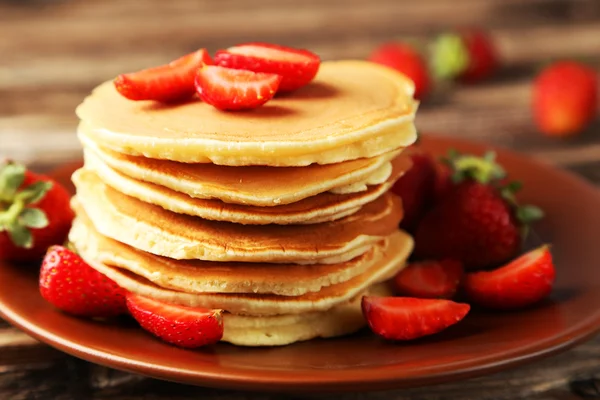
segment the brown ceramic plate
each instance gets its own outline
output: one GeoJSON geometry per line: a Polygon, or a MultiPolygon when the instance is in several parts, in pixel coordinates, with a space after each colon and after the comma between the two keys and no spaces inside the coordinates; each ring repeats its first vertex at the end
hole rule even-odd
{"type": "MultiPolygon", "coordinates": [[[[258,390],[329,391],[370,390],[416,386],[478,376],[556,353],[588,338],[600,329],[600,245],[596,242],[600,236],[600,192],[576,177],[508,151],[498,150],[499,158],[511,175],[524,182],[523,200],[541,206],[548,216],[536,229],[543,240],[552,242],[558,270],[556,287],[550,299],[532,309],[510,313],[494,313],[472,312],[463,322],[436,336],[403,344],[388,343],[367,332],[343,338],[311,341],[280,348],[240,348],[225,344],[195,351],[181,350],[159,342],[127,320],[111,325],[70,317],[55,310],[38,295],[35,267],[31,269],[5,263],[0,265],[0,314],[9,321],[40,340],[75,356],[107,366],[168,380],[207,386],[258,390]]],[[[450,146],[465,151],[482,153],[485,146],[448,139],[424,138],[423,144],[436,153],[445,153],[450,146]]],[[[66,167],[57,173],[58,178],[66,181],[73,167],[66,167]]]]}

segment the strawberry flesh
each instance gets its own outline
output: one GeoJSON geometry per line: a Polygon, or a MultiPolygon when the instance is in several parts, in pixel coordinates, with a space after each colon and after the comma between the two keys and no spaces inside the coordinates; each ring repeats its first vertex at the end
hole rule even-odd
{"type": "Polygon", "coordinates": [[[119,93],[128,99],[137,101],[144,100],[151,100],[163,102],[173,102],[185,100],[192,97],[195,93],[194,81],[197,69],[205,65],[212,65],[213,62],[205,48],[192,53],[188,54],[173,61],[168,64],[131,73],[119,75],[114,81],[114,85],[119,93]]]}
{"type": "Polygon", "coordinates": [[[223,50],[218,51],[215,55],[215,63],[223,67],[247,70],[259,73],[277,74],[283,77],[279,86],[279,91],[291,91],[296,90],[310,83],[317,74],[320,64],[320,58],[315,54],[307,50],[293,48],[272,44],[255,42],[242,44],[223,50]]]}
{"type": "Polygon", "coordinates": [[[79,255],[61,246],[51,246],[48,251],[42,263],[39,279],[40,292],[43,298],[64,312],[78,316],[87,317],[112,317],[127,313],[125,301],[125,291],[114,282],[85,263],[79,255]]]}
{"type": "Polygon", "coordinates": [[[463,274],[463,268],[460,262],[453,260],[432,261],[413,262],[398,273],[394,279],[395,288],[400,295],[411,297],[424,298],[442,298],[449,299],[454,296],[461,281],[463,274]]]}
{"type": "Polygon", "coordinates": [[[195,82],[197,91],[202,100],[221,110],[241,110],[257,108],[263,105],[268,101],[273,98],[279,86],[281,79],[279,75],[267,73],[256,73],[251,71],[234,69],[217,66],[205,66],[198,71],[195,82]]]}
{"type": "Polygon", "coordinates": [[[550,249],[546,246],[542,246],[519,257],[501,268],[491,271],[484,271],[468,274],[465,279],[464,288],[466,294],[472,303],[491,309],[506,310],[519,309],[536,303],[549,295],[552,289],[555,277],[555,270],[550,249]]]}
{"type": "Polygon", "coordinates": [[[130,293],[127,297],[127,306],[131,314],[142,328],[168,343],[184,348],[195,348],[216,343],[223,337],[222,311],[209,309],[187,307],[163,303],[146,297],[130,293]]]}
{"type": "Polygon", "coordinates": [[[470,305],[441,299],[422,299],[407,297],[389,297],[365,296],[362,300],[362,311],[372,331],[383,338],[390,340],[410,340],[438,333],[459,322],[466,316],[470,309],[470,305]]]}

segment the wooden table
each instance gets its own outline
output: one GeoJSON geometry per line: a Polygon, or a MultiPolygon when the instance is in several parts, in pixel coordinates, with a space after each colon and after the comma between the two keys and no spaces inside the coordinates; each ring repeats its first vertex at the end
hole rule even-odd
{"type": "MultiPolygon", "coordinates": [[[[541,64],[551,59],[566,57],[586,58],[597,67],[600,63],[600,0],[425,0],[417,1],[383,0],[292,0],[148,1],[128,0],[0,2],[0,155],[26,162],[43,171],[62,161],[78,158],[80,149],[73,132],[77,122],[73,109],[95,85],[120,73],[158,64],[199,47],[214,49],[249,40],[262,40],[310,48],[326,59],[367,56],[375,45],[386,40],[409,36],[422,40],[445,28],[465,24],[482,24],[490,29],[504,59],[504,68],[493,80],[480,85],[457,88],[424,101],[416,120],[420,130],[464,137],[511,147],[578,173],[600,185],[600,135],[598,122],[577,138],[557,141],[544,137],[535,130],[529,108],[532,77],[541,64]]],[[[96,366],[59,353],[0,321],[0,399],[14,400],[29,399],[274,399],[282,396],[222,391],[165,383],[96,366]]],[[[543,399],[580,399],[569,383],[580,378],[585,381],[575,387],[597,395],[600,373],[600,336],[558,356],[498,374],[462,382],[412,390],[333,397],[341,399],[543,399]]]]}

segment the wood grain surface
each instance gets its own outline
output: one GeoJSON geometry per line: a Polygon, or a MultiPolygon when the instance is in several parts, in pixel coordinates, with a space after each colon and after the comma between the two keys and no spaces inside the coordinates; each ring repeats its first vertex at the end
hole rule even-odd
{"type": "MultiPolygon", "coordinates": [[[[169,1],[109,0],[33,1],[0,2],[0,155],[30,163],[37,169],[46,170],[62,161],[80,158],[80,149],[74,133],[77,122],[73,109],[94,86],[121,73],[159,64],[201,46],[213,51],[242,41],[259,40],[310,48],[324,59],[365,58],[378,43],[402,37],[424,42],[433,35],[451,27],[476,24],[488,27],[502,55],[503,68],[494,79],[479,85],[444,88],[422,103],[416,124],[423,131],[480,140],[516,149],[569,169],[596,184],[600,184],[600,124],[596,122],[580,136],[566,140],[549,139],[537,132],[532,122],[530,108],[532,79],[541,66],[551,60],[569,57],[584,59],[600,67],[600,0],[423,0],[419,1],[369,0],[187,0],[169,1]]],[[[57,352],[0,321],[0,399],[78,399],[276,399],[282,396],[215,390],[165,383],[89,364],[57,352]]],[[[600,394],[600,336],[558,356],[498,374],[462,382],[412,390],[323,397],[345,399],[510,399],[565,400],[600,394]]]]}

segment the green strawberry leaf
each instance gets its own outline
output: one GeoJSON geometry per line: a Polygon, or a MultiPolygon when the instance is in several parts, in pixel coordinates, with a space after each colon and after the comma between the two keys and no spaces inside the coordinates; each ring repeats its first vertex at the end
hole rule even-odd
{"type": "Polygon", "coordinates": [[[433,74],[436,80],[449,80],[461,74],[468,66],[470,59],[469,53],[462,39],[459,35],[451,34],[445,34],[439,36],[433,43],[431,47],[430,63],[433,74]]]}
{"type": "Polygon", "coordinates": [[[519,221],[524,224],[528,224],[543,218],[545,213],[539,208],[535,206],[531,205],[525,205],[518,208],[516,212],[516,216],[519,221]]]}
{"type": "Polygon", "coordinates": [[[16,246],[25,248],[30,249],[33,245],[33,237],[29,229],[22,225],[14,223],[8,226],[8,234],[12,241],[16,246]]]}
{"type": "Polygon", "coordinates": [[[33,183],[18,193],[18,197],[26,204],[34,204],[41,200],[47,193],[52,187],[52,182],[38,181],[33,183]]]}
{"type": "Polygon", "coordinates": [[[20,223],[26,227],[31,228],[44,228],[48,226],[49,222],[47,217],[45,213],[41,209],[33,208],[27,208],[22,211],[19,217],[20,223]]]}
{"type": "Polygon", "coordinates": [[[9,163],[0,168],[0,199],[6,202],[10,202],[14,197],[25,178],[25,168],[22,164],[9,163]]]}

